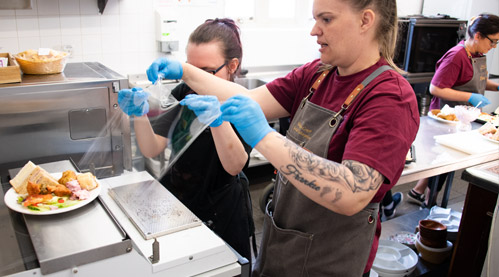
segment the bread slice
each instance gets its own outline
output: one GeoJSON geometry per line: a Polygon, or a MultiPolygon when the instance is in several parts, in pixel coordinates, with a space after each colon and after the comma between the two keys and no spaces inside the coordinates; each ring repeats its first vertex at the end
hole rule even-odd
{"type": "Polygon", "coordinates": [[[13,179],[10,180],[10,183],[18,194],[26,194],[27,192],[27,180],[28,178],[35,169],[37,167],[33,162],[29,161],[24,166],[13,179]]]}
{"type": "Polygon", "coordinates": [[[77,175],[77,180],[80,185],[81,188],[86,190],[89,191],[94,189],[99,186],[98,185],[98,184],[95,177],[92,173],[88,172],[86,173],[84,173],[77,175]]]}
{"type": "Polygon", "coordinates": [[[37,166],[33,172],[31,174],[27,180],[27,182],[32,182],[38,184],[42,187],[42,191],[43,190],[48,187],[51,186],[57,187],[59,185],[58,181],[42,168],[38,166],[37,166]]]}
{"type": "Polygon", "coordinates": [[[28,181],[37,184],[42,185],[44,188],[48,185],[57,186],[58,184],[57,180],[53,177],[46,171],[40,167],[29,161],[19,172],[14,178],[10,180],[10,183],[18,194],[28,194],[27,189],[28,181]]]}

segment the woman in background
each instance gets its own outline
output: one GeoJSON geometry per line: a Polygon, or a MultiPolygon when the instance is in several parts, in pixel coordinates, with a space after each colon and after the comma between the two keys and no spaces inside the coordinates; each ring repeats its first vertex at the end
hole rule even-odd
{"type": "MultiPolygon", "coordinates": [[[[436,65],[436,70],[431,82],[430,88],[430,92],[433,96],[430,107],[430,109],[440,109],[446,104],[452,107],[459,105],[470,105],[478,107],[483,107],[491,103],[484,95],[485,90],[495,91],[499,91],[499,83],[493,81],[488,78],[488,74],[485,54],[497,46],[499,38],[499,16],[491,14],[481,14],[470,20],[469,26],[467,31],[468,37],[446,52],[436,65]]],[[[421,179],[416,185],[408,194],[409,199],[413,202],[420,204],[424,207],[428,207],[428,197],[425,197],[424,193],[428,185],[428,179],[421,179]]],[[[441,188],[446,178],[447,174],[439,176],[438,192],[441,188]]]]}
{"type": "Polygon", "coordinates": [[[446,104],[452,107],[459,105],[469,105],[482,107],[491,103],[484,95],[485,90],[499,91],[499,83],[493,81],[488,79],[488,75],[485,54],[497,46],[499,38],[499,17],[491,14],[481,14],[471,20],[467,32],[468,38],[449,50],[444,55],[436,64],[436,70],[431,82],[430,89],[430,93],[434,96],[429,109],[439,109],[446,104]]]}
{"type": "MultiPolygon", "coordinates": [[[[249,238],[254,229],[247,185],[240,177],[240,173],[247,168],[251,147],[242,140],[234,130],[230,123],[217,118],[189,147],[160,181],[172,193],[209,227],[240,254],[251,261],[251,254],[249,238]]],[[[240,67],[242,56],[242,47],[238,28],[232,19],[216,19],[207,21],[196,28],[190,35],[186,49],[187,63],[221,79],[232,81],[240,67]]],[[[147,93],[135,88],[131,90],[123,90],[119,91],[120,106],[126,114],[135,115],[134,126],[140,150],[147,157],[154,157],[166,149],[169,128],[166,119],[159,117],[152,126],[147,116],[147,93]]],[[[172,95],[198,114],[206,107],[206,103],[217,103],[219,113],[219,103],[215,96],[205,96],[199,99],[190,98],[196,92],[190,89],[184,82],[172,90],[172,95]]]]}

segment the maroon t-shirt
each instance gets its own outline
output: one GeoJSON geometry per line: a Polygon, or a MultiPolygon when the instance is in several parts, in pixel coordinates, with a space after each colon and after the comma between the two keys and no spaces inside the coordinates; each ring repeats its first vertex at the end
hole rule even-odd
{"type": "MultiPolygon", "coordinates": [[[[470,60],[464,47],[464,41],[461,41],[459,44],[448,50],[436,64],[436,70],[431,82],[432,85],[441,88],[450,88],[463,85],[468,82],[473,78],[473,66],[471,60],[470,60]]],[[[430,105],[430,109],[439,109],[440,105],[439,98],[433,97],[430,105]]],[[[472,57],[479,57],[484,55],[478,54],[472,54],[472,57]]]]}
{"type": "MultiPolygon", "coordinates": [[[[404,167],[406,154],[416,135],[419,124],[419,114],[415,94],[409,83],[399,74],[392,70],[384,72],[370,83],[354,101],[344,115],[344,119],[333,137],[329,146],[328,159],[340,163],[344,160],[353,160],[366,164],[380,172],[385,177],[385,181],[371,202],[380,202],[385,194],[398,180],[404,167]]],[[[311,86],[318,76],[317,71],[320,61],[316,60],[294,70],[286,76],[275,80],[266,85],[269,90],[275,98],[291,115],[291,120],[301,101],[308,93],[311,86]]],[[[339,76],[336,71],[328,74],[310,100],[313,103],[334,111],[338,111],[350,92],[370,74],[379,67],[388,63],[382,59],[373,66],[360,72],[347,76],[339,76]]]]}
{"type": "MultiPolygon", "coordinates": [[[[409,83],[399,74],[392,70],[384,72],[370,83],[354,101],[344,115],[344,119],[333,137],[329,146],[328,159],[339,163],[343,160],[354,160],[365,164],[377,170],[385,177],[385,181],[371,201],[376,203],[382,200],[386,192],[392,188],[399,179],[405,164],[405,158],[408,150],[415,138],[419,127],[419,113],[415,94],[409,83]]],[[[290,72],[287,76],[275,80],[267,84],[267,87],[276,100],[290,113],[292,119],[301,101],[309,93],[309,89],[318,76],[317,71],[320,61],[316,60],[290,72]]],[[[309,100],[313,103],[337,112],[351,91],[369,75],[381,66],[387,64],[383,58],[378,63],[360,72],[347,76],[339,76],[336,70],[329,73],[309,100]]],[[[375,236],[365,271],[370,270],[376,254],[382,224],[378,221],[375,236]]]]}

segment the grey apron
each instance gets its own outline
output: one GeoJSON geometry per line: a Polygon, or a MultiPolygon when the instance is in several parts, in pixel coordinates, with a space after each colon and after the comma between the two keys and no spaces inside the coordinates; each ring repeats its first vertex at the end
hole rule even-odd
{"type": "MultiPolygon", "coordinates": [[[[252,276],[361,276],[367,263],[375,233],[379,203],[371,203],[360,212],[352,216],[338,214],[317,204],[305,196],[292,185],[282,174],[278,173],[273,199],[267,206],[264,222],[260,253],[256,262],[252,276]]],[[[327,158],[329,145],[333,135],[343,119],[342,114],[367,84],[384,71],[392,68],[388,66],[381,66],[352,91],[338,113],[312,103],[308,100],[328,72],[322,73],[310,90],[310,94],[303,99],[297,112],[294,117],[286,136],[290,140],[319,156],[327,158]]]]}
{"type": "MultiPolygon", "coordinates": [[[[468,92],[478,93],[484,95],[485,90],[486,86],[487,76],[487,71],[486,58],[485,56],[473,58],[470,52],[465,48],[468,56],[472,63],[473,67],[473,78],[465,84],[458,86],[452,87],[452,89],[468,92]]],[[[440,108],[447,104],[451,107],[458,105],[472,105],[466,101],[451,101],[440,99],[440,108]]],[[[459,46],[465,47],[463,44],[459,46]]]]}

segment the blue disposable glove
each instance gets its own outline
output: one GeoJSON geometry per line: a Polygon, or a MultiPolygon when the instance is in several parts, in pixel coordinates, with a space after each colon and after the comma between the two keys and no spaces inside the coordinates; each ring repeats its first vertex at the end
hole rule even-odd
{"type": "Polygon", "coordinates": [[[131,89],[123,89],[118,92],[118,103],[123,112],[130,116],[134,115],[137,116],[141,116],[149,112],[149,104],[147,100],[150,94],[141,89],[143,88],[133,88],[131,89]]]}
{"type": "Polygon", "coordinates": [[[222,120],[231,122],[245,141],[252,147],[259,143],[267,134],[275,130],[270,127],[262,110],[258,103],[246,96],[241,95],[237,95],[228,99],[225,103],[221,105],[222,115],[222,120]]]}
{"type": "Polygon", "coordinates": [[[181,63],[175,60],[163,57],[157,59],[151,64],[147,70],[147,75],[149,80],[154,84],[158,78],[158,75],[161,74],[164,79],[182,79],[183,71],[181,63]]]}
{"type": "Polygon", "coordinates": [[[220,126],[223,122],[221,117],[220,104],[216,96],[206,95],[189,94],[183,99],[180,102],[181,105],[186,105],[190,109],[194,111],[200,122],[207,124],[211,127],[216,127],[220,126]]]}
{"type": "Polygon", "coordinates": [[[484,96],[478,93],[472,93],[468,101],[470,104],[478,108],[483,107],[491,103],[490,102],[485,96],[484,96]],[[480,105],[477,104],[481,103],[480,104],[480,105]]]}

